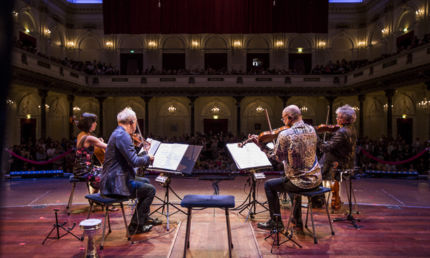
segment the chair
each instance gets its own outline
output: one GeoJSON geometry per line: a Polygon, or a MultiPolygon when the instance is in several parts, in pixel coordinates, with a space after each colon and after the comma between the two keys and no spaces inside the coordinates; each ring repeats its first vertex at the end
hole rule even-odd
{"type": "MultiPolygon", "coordinates": [[[[311,191],[306,191],[306,190],[299,192],[292,192],[292,194],[307,197],[308,201],[308,204],[306,216],[305,228],[308,229],[307,222],[308,224],[308,219],[309,211],[310,211],[312,226],[312,232],[314,240],[314,244],[315,244],[319,243],[316,237],[316,233],[313,215],[312,202],[312,197],[322,195],[328,192],[329,192],[328,200],[330,198],[330,194],[331,190],[330,188],[323,187],[321,186],[315,190],[311,191]]],[[[335,232],[333,230],[332,223],[328,209],[327,199],[325,197],[324,199],[324,203],[332,235],[335,235],[335,232]]],[[[287,227],[287,231],[289,229],[291,220],[292,220],[293,214],[294,209],[297,204],[294,198],[291,212],[289,218],[287,227]]]]}
{"type": "Polygon", "coordinates": [[[229,251],[229,257],[231,257],[231,250],[233,247],[231,235],[231,230],[229,216],[229,208],[233,208],[235,205],[235,201],[234,196],[230,195],[185,195],[181,202],[181,206],[188,209],[187,218],[187,224],[183,257],[186,257],[186,252],[190,245],[190,232],[192,212],[192,208],[220,208],[225,209],[226,220],[227,228],[228,241],[229,251]]]}
{"type": "Polygon", "coordinates": [[[121,209],[124,222],[126,231],[127,239],[130,240],[130,235],[128,229],[127,221],[125,215],[123,202],[126,202],[130,199],[127,197],[120,197],[116,198],[103,196],[98,193],[96,194],[91,194],[84,196],[88,200],[90,204],[90,208],[87,216],[87,220],[89,218],[94,204],[97,204],[103,207],[105,211],[105,217],[103,225],[103,230],[102,241],[100,246],[100,250],[103,250],[103,246],[106,235],[105,233],[106,231],[106,221],[107,221],[109,229],[108,235],[110,232],[111,234],[110,216],[109,215],[110,211],[109,207],[115,204],[120,204],[121,209]]]}
{"type": "Polygon", "coordinates": [[[69,178],[69,182],[72,183],[72,189],[70,194],[69,197],[68,203],[66,207],[67,213],[67,215],[70,215],[71,211],[71,209],[74,193],[76,186],[77,183],[86,183],[88,193],[90,193],[89,185],[88,183],[88,179],[86,178],[82,178],[76,177],[73,175],[72,174],[69,178]]]}

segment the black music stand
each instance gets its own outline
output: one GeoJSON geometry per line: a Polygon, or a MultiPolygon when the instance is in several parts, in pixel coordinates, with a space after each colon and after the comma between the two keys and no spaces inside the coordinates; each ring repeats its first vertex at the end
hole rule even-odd
{"type": "MultiPolygon", "coordinates": [[[[361,220],[354,218],[352,208],[352,198],[353,194],[352,187],[352,179],[354,171],[354,169],[346,169],[348,170],[343,170],[341,176],[346,176],[348,177],[349,185],[349,189],[346,189],[348,198],[349,205],[349,209],[348,213],[345,218],[337,218],[333,219],[333,222],[350,221],[354,227],[354,228],[358,229],[362,227],[357,224],[361,220]]],[[[355,199],[355,194],[354,197],[355,199]]]]}
{"type": "Polygon", "coordinates": [[[264,169],[271,168],[272,165],[264,152],[254,143],[248,143],[245,145],[240,145],[237,143],[230,143],[232,144],[227,144],[227,148],[230,152],[231,156],[239,170],[245,170],[249,171],[249,177],[248,181],[250,185],[250,189],[248,195],[243,203],[233,209],[234,210],[240,210],[239,213],[240,215],[244,210],[248,209],[247,219],[249,218],[253,219],[256,214],[264,212],[269,210],[263,203],[259,202],[256,198],[256,184],[257,180],[265,178],[264,173],[256,173],[257,169],[264,169]],[[257,205],[263,206],[264,211],[257,212],[256,209],[257,205]]]}
{"type": "Polygon", "coordinates": [[[279,229],[277,226],[279,222],[280,220],[281,222],[281,214],[273,214],[275,222],[275,225],[271,230],[269,235],[265,237],[264,241],[270,237],[273,239],[273,240],[271,248],[271,254],[274,246],[278,247],[283,244],[289,241],[291,241],[295,244],[301,248],[303,247],[297,242],[293,239],[293,230],[290,231],[292,232],[288,234],[288,230],[279,229]],[[286,239],[285,240],[281,242],[280,239],[280,235],[282,235],[286,237],[286,239]]]}
{"type": "Polygon", "coordinates": [[[68,234],[70,234],[76,238],[81,241],[83,241],[83,237],[79,237],[74,234],[71,232],[74,228],[76,224],[74,222],[71,228],[67,228],[63,227],[68,223],[66,222],[62,222],[64,223],[59,224],[58,220],[58,216],[57,211],[58,213],[59,209],[54,209],[55,215],[55,224],[53,224],[53,226],[51,230],[45,238],[43,242],[42,243],[43,246],[47,239],[57,239],[57,240],[63,237],[68,234]],[[67,232],[62,235],[60,235],[60,231],[59,230],[60,228],[67,232]],[[56,236],[52,237],[51,236],[51,235],[54,230],[56,230],[56,236]]]}
{"type": "MultiPolygon", "coordinates": [[[[178,199],[182,200],[182,198],[174,191],[170,185],[172,175],[191,175],[196,161],[203,147],[195,145],[188,145],[187,149],[178,166],[176,170],[172,170],[166,169],[159,167],[151,167],[147,170],[153,171],[160,172],[160,174],[156,179],[163,187],[166,190],[163,198],[156,196],[154,197],[162,202],[154,205],[161,205],[157,209],[150,213],[151,214],[158,213],[166,217],[166,228],[168,232],[170,229],[170,222],[169,220],[170,216],[180,212],[188,214],[180,208],[178,203],[174,203],[170,201],[170,192],[174,194],[178,199]],[[170,206],[171,206],[177,210],[170,214],[170,206]]],[[[154,159],[158,158],[156,152],[154,159]]]]}

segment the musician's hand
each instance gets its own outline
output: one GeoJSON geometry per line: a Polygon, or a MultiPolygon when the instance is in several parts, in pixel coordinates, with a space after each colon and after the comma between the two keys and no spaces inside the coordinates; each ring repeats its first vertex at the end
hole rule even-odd
{"type": "Polygon", "coordinates": [[[154,156],[152,155],[148,155],[151,163],[154,161],[154,156]]]}
{"type": "Polygon", "coordinates": [[[104,143],[104,139],[100,137],[101,138],[98,138],[100,141],[104,143]]]}
{"type": "Polygon", "coordinates": [[[258,144],[259,143],[258,139],[258,135],[252,134],[248,134],[248,139],[251,139],[254,143],[258,144]]]}
{"type": "Polygon", "coordinates": [[[340,164],[336,161],[335,160],[332,164],[332,165],[335,170],[338,166],[340,164]]]}

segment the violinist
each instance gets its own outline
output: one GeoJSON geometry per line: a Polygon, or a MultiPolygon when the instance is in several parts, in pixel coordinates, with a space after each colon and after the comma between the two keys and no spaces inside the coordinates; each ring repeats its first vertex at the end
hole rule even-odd
{"type": "MultiPolygon", "coordinates": [[[[349,105],[345,105],[336,109],[336,116],[337,124],[340,128],[334,134],[329,141],[320,143],[319,147],[323,155],[321,161],[323,165],[322,173],[323,175],[323,179],[331,181],[332,195],[331,208],[336,211],[341,210],[341,201],[339,193],[339,188],[340,174],[335,172],[344,169],[352,169],[354,165],[357,136],[355,128],[353,125],[356,119],[356,114],[353,108],[349,105]]],[[[313,203],[323,203],[322,196],[313,200],[313,203]]]]}
{"type": "Polygon", "coordinates": [[[77,137],[77,141],[74,165],[73,168],[73,173],[76,178],[86,179],[89,183],[93,189],[93,192],[98,192],[99,186],[99,176],[101,168],[95,166],[93,160],[93,156],[95,148],[106,149],[107,145],[104,143],[102,138],[98,138],[92,135],[95,130],[97,126],[97,116],[94,114],[85,112],[81,116],[78,122],[77,126],[81,131],[77,137]]]}
{"type": "MultiPolygon", "coordinates": [[[[280,132],[277,138],[273,152],[270,156],[283,163],[285,175],[280,178],[271,179],[266,181],[264,186],[269,206],[270,218],[266,223],[258,223],[258,227],[264,229],[273,229],[273,227],[284,228],[281,220],[277,225],[274,219],[274,214],[280,214],[280,206],[278,192],[294,192],[306,190],[311,190],[317,187],[321,184],[321,174],[319,165],[316,157],[317,137],[315,130],[313,127],[303,122],[300,109],[295,105],[290,105],[285,108],[282,113],[282,121],[288,128],[280,132]]],[[[293,212],[294,218],[292,222],[295,224],[295,229],[299,232],[303,232],[303,226],[301,212],[301,196],[296,196],[297,207],[293,212]]],[[[256,143],[262,145],[257,140],[256,143]]]]}
{"type": "Polygon", "coordinates": [[[139,167],[147,167],[154,159],[153,155],[145,154],[142,156],[138,156],[133,143],[131,135],[136,131],[137,123],[136,113],[128,107],[119,112],[117,116],[118,126],[112,133],[108,142],[106,152],[101,179],[101,194],[107,196],[124,196],[132,198],[137,198],[138,202],[132,218],[128,228],[130,234],[135,234],[144,233],[150,231],[153,225],[158,225],[162,222],[157,219],[153,219],[149,217],[150,207],[156,192],[155,187],[151,185],[148,179],[140,180],[135,180],[135,172],[134,168],[139,167]]]}

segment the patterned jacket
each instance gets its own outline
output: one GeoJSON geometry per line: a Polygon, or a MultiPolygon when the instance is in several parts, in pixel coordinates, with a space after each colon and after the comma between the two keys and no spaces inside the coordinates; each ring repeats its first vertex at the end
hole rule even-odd
{"type": "Polygon", "coordinates": [[[273,155],[278,161],[283,163],[285,175],[293,184],[302,189],[309,189],[314,188],[321,184],[321,180],[322,180],[320,167],[316,156],[317,136],[314,128],[302,121],[298,121],[290,128],[279,133],[273,153],[273,155]]]}

